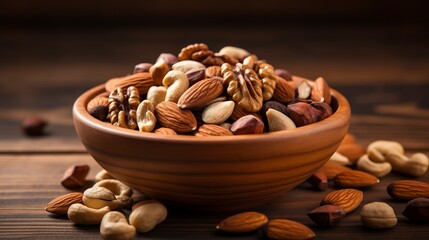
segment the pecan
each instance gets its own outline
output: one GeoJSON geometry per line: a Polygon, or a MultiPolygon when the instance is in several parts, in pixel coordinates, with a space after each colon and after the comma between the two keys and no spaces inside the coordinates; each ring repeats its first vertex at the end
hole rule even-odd
{"type": "Polygon", "coordinates": [[[207,45],[202,43],[195,43],[197,44],[192,44],[182,49],[178,56],[179,61],[188,60],[192,60],[200,62],[206,66],[221,66],[224,62],[229,63],[234,65],[239,62],[236,58],[217,53],[215,53],[209,49],[207,45]]]}
{"type": "Polygon", "coordinates": [[[137,125],[136,116],[136,112],[137,108],[140,103],[139,93],[136,87],[132,86],[126,89],[124,88],[117,88],[116,90],[112,91],[109,97],[109,113],[110,121],[112,125],[118,126],[123,128],[136,129],[137,125]]]}
{"type": "Polygon", "coordinates": [[[274,90],[276,86],[276,76],[274,73],[274,67],[264,61],[260,60],[254,55],[249,56],[243,60],[243,64],[248,66],[256,72],[261,80],[262,80],[262,86],[263,100],[265,101],[269,100],[273,96],[274,90]]]}
{"type": "Polygon", "coordinates": [[[186,46],[188,47],[182,48],[182,49],[178,56],[179,61],[188,60],[190,60],[193,54],[202,50],[208,50],[208,46],[206,44],[202,43],[195,43],[197,44],[193,44],[186,46]]]}
{"type": "Polygon", "coordinates": [[[224,80],[224,84],[228,85],[227,90],[228,93],[237,104],[242,107],[246,110],[250,112],[256,112],[260,110],[262,106],[263,99],[262,92],[262,83],[257,74],[248,66],[243,64],[237,63],[234,69],[230,64],[226,63],[222,65],[222,73],[224,80]]]}

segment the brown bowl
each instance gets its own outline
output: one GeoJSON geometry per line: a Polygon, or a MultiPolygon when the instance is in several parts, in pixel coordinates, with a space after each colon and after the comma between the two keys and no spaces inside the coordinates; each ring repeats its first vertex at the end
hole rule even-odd
{"type": "Polygon", "coordinates": [[[349,103],[342,94],[332,90],[333,99],[338,107],[333,115],[322,121],[295,129],[263,134],[218,137],[168,136],[142,132],[120,128],[94,118],[86,111],[86,105],[90,100],[104,91],[104,86],[100,85],[87,91],[76,100],[73,109],[74,125],[83,144],[96,161],[114,177],[135,189],[169,205],[177,205],[196,210],[211,211],[226,211],[247,209],[263,205],[279,195],[288,191],[307,179],[312,173],[323,165],[336,150],[348,130],[351,113],[349,103]]]}

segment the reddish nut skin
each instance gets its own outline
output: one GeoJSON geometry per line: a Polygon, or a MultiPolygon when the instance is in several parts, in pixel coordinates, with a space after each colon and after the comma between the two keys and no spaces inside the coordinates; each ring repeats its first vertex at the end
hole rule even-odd
{"type": "Polygon", "coordinates": [[[328,186],[328,181],[327,177],[323,171],[319,170],[318,170],[309,178],[307,180],[313,187],[314,188],[320,190],[326,190],[328,186]]]}
{"type": "Polygon", "coordinates": [[[85,180],[90,168],[88,165],[71,165],[65,172],[61,181],[61,183],[64,187],[69,188],[77,188],[81,187],[85,185],[85,180]]]}
{"type": "Polygon", "coordinates": [[[293,121],[297,127],[303,126],[306,125],[317,122],[319,118],[318,113],[319,115],[319,111],[311,106],[312,105],[306,102],[295,102],[297,103],[292,103],[287,105],[288,115],[293,121]]]}
{"type": "Polygon", "coordinates": [[[28,136],[39,136],[44,135],[44,129],[47,124],[47,121],[39,117],[35,116],[32,116],[27,118],[22,122],[21,127],[21,128],[24,134],[28,136]]]}
{"type": "Polygon", "coordinates": [[[406,218],[413,222],[419,222],[423,223],[425,222],[429,222],[429,199],[427,198],[417,198],[408,202],[403,212],[402,213],[406,218]]]}
{"type": "Polygon", "coordinates": [[[264,125],[263,121],[253,115],[247,115],[240,118],[231,125],[230,130],[234,135],[253,134],[258,134],[263,133],[264,129],[264,125]]]}
{"type": "Polygon", "coordinates": [[[175,63],[179,62],[178,61],[178,57],[173,54],[169,53],[161,53],[157,59],[156,62],[163,61],[167,63],[170,69],[175,63]]]}
{"type": "Polygon", "coordinates": [[[332,205],[323,205],[307,213],[308,217],[319,226],[321,227],[328,228],[332,227],[338,224],[343,218],[346,214],[345,210],[340,207],[332,205]]]}
{"type": "Polygon", "coordinates": [[[154,65],[150,63],[140,63],[135,66],[133,74],[134,73],[149,72],[149,69],[154,65]]]}
{"type": "Polygon", "coordinates": [[[292,76],[287,70],[283,69],[275,69],[274,73],[275,75],[280,77],[288,81],[292,81],[292,76]]]}

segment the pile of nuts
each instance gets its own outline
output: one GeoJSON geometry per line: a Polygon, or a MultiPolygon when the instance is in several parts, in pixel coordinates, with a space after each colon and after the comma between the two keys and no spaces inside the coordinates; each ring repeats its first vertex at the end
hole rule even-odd
{"type": "MultiPolygon", "coordinates": [[[[115,179],[107,171],[103,170],[97,174],[95,178],[97,182],[90,188],[86,189],[83,193],[79,192],[74,192],[62,195],[57,197],[48,203],[45,210],[54,214],[67,215],[72,222],[79,225],[100,225],[100,233],[104,239],[132,239],[137,232],[143,233],[151,231],[155,226],[165,220],[167,214],[167,210],[165,206],[159,202],[154,200],[144,200],[133,204],[132,189],[123,183],[115,179]],[[129,216],[129,223],[123,212],[124,209],[131,209],[129,216]]],[[[77,188],[82,187],[87,183],[85,179],[89,171],[89,165],[74,165],[65,171],[61,184],[65,187],[70,188],[77,188]]]]}
{"type": "Polygon", "coordinates": [[[179,54],[161,53],[155,64],[143,63],[136,65],[132,75],[108,80],[105,85],[106,93],[101,94],[90,101],[87,106],[88,112],[94,117],[102,121],[108,121],[113,125],[129,129],[167,135],[185,134],[199,136],[224,136],[246,134],[254,134],[292,129],[320,121],[330,116],[336,107],[331,95],[330,88],[324,79],[320,77],[314,81],[292,76],[284,69],[275,69],[272,65],[243,49],[235,47],[227,46],[216,52],[210,50],[206,44],[196,43],[183,48],[179,54]]]}

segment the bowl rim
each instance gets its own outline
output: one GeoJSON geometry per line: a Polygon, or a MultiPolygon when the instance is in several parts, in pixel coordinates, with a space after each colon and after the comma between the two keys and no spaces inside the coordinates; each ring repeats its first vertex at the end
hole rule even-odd
{"type": "Polygon", "coordinates": [[[191,135],[163,135],[132,130],[114,126],[107,122],[103,122],[91,116],[86,109],[88,102],[92,99],[105,91],[104,84],[101,84],[86,91],[79,96],[74,103],[73,108],[73,113],[74,123],[76,126],[76,121],[80,121],[87,126],[103,132],[121,137],[139,140],[173,143],[223,143],[240,143],[272,140],[276,141],[286,138],[293,138],[298,135],[308,135],[328,129],[334,129],[350,123],[351,111],[349,103],[343,95],[337,91],[331,88],[331,95],[338,101],[338,108],[332,115],[322,121],[299,127],[295,129],[278,131],[259,134],[237,135],[229,136],[198,137],[191,135]]]}

